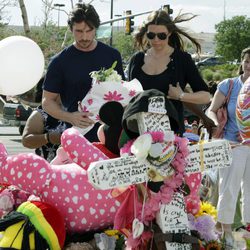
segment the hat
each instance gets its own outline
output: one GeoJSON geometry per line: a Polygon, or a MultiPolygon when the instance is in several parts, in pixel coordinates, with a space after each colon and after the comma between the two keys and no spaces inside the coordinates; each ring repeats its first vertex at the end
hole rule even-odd
{"type": "Polygon", "coordinates": [[[17,210],[12,212],[4,218],[0,220],[0,231],[5,230],[3,237],[0,241],[0,247],[7,247],[15,249],[31,249],[33,245],[37,249],[45,249],[58,250],[63,248],[65,240],[66,233],[65,226],[63,218],[57,209],[53,206],[47,203],[38,201],[28,201],[23,203],[19,206],[17,210]]]}
{"type": "Polygon", "coordinates": [[[174,106],[172,102],[168,99],[164,93],[156,89],[149,89],[151,90],[146,90],[138,94],[130,100],[129,104],[125,108],[122,120],[122,124],[125,131],[127,135],[131,138],[135,138],[140,134],[135,127],[138,126],[136,120],[134,124],[131,123],[131,127],[128,126],[127,119],[137,113],[142,112],[148,112],[164,114],[168,115],[170,123],[171,128],[175,133],[179,132],[180,127],[181,128],[179,120],[177,111],[174,106]],[[154,106],[154,102],[160,103],[160,105],[154,106]]]}

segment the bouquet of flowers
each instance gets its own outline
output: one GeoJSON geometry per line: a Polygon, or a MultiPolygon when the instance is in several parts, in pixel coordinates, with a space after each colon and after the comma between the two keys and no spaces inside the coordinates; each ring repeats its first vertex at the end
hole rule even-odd
{"type": "Polygon", "coordinates": [[[114,70],[115,66],[116,68],[117,62],[116,60],[112,65],[111,68],[104,70],[106,69],[102,69],[98,71],[92,71],[90,74],[90,75],[95,81],[102,82],[120,82],[122,79],[120,75],[114,70]]]}
{"type": "MultiPolygon", "coordinates": [[[[115,61],[112,66],[108,69],[102,69],[98,71],[94,71],[89,74],[92,78],[92,86],[90,90],[83,100],[79,104],[78,110],[84,112],[90,112],[94,115],[90,118],[96,122],[100,121],[99,120],[99,110],[102,105],[107,102],[111,101],[115,101],[120,102],[124,107],[129,103],[130,99],[139,93],[143,91],[143,89],[139,81],[135,79],[129,82],[123,81],[121,77],[114,68],[116,67],[117,62],[115,61]]],[[[83,135],[90,131],[94,125],[86,128],[77,128],[83,135]]]]}

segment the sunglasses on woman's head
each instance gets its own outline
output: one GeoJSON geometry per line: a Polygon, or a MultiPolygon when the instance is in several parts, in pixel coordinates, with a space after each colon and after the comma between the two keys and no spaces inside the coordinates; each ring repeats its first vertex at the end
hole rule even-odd
{"type": "Polygon", "coordinates": [[[165,40],[167,38],[168,34],[164,32],[157,33],[151,32],[147,32],[146,34],[148,39],[153,40],[157,35],[158,39],[163,40],[165,40]]]}

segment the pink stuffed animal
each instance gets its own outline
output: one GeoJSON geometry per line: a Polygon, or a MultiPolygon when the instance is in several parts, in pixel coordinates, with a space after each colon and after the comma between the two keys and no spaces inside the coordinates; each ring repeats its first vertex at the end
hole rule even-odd
{"type": "Polygon", "coordinates": [[[52,204],[59,210],[65,219],[66,227],[69,232],[82,232],[104,228],[113,224],[115,214],[121,203],[110,197],[109,191],[95,190],[88,181],[86,170],[91,162],[107,158],[103,153],[89,142],[73,127],[63,132],[61,141],[63,148],[74,162],[69,164],[59,165],[52,165],[42,158],[32,153],[24,153],[12,156],[8,156],[4,145],[0,143],[0,182],[10,183],[17,186],[27,192],[32,193],[40,197],[42,201],[52,204]]]}

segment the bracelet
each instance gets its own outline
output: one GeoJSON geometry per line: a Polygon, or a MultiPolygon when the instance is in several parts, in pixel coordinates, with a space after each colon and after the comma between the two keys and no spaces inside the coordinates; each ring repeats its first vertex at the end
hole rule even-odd
{"type": "Polygon", "coordinates": [[[51,143],[49,136],[49,133],[46,133],[45,136],[46,141],[47,139],[47,143],[51,143]]]}
{"type": "Polygon", "coordinates": [[[180,100],[184,97],[185,93],[186,92],[181,92],[181,93],[178,98],[178,100],[180,100]]]}

